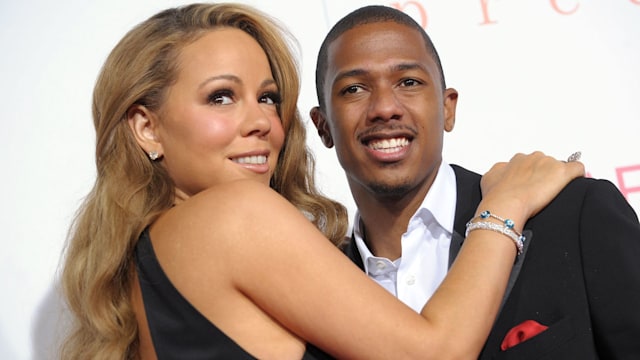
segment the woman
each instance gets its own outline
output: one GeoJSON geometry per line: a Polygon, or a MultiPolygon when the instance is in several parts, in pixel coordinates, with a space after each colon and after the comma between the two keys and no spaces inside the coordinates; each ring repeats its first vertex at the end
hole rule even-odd
{"type": "MultiPolygon", "coordinates": [[[[297,111],[298,73],[281,29],[265,15],[245,6],[230,4],[196,4],[160,12],[130,31],[113,50],[102,69],[94,91],[93,113],[97,137],[97,182],[78,214],[67,251],[63,276],[64,290],[77,324],[64,349],[63,358],[242,358],[313,359],[328,356],[314,346],[338,358],[423,358],[470,357],[478,354],[497,312],[517,248],[507,236],[493,231],[472,231],[444,283],[418,315],[367,278],[336,247],[346,232],[345,208],[321,196],[314,188],[311,162],[305,144],[305,131],[297,111]]],[[[584,172],[581,163],[564,164],[537,153],[528,156],[518,155],[508,164],[499,164],[483,178],[484,200],[479,207],[515,220],[515,232],[569,181],[584,172]]]]}

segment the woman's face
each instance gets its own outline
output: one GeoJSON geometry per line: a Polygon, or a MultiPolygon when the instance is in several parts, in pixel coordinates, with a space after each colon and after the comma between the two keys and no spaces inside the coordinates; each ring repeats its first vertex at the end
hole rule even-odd
{"type": "Polygon", "coordinates": [[[216,184],[241,179],[254,179],[268,185],[275,168],[284,139],[284,132],[277,108],[280,101],[279,89],[273,78],[266,54],[257,42],[245,32],[234,28],[220,28],[209,32],[184,48],[178,58],[178,71],[177,80],[168,90],[165,102],[158,113],[160,119],[154,133],[162,147],[163,163],[176,185],[178,196],[189,197],[216,184]]]}

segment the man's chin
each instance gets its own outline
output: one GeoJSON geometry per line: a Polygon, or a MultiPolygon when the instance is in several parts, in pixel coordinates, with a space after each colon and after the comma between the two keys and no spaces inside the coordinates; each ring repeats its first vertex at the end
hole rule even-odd
{"type": "Polygon", "coordinates": [[[372,193],[376,194],[377,197],[394,198],[399,198],[404,196],[411,191],[412,187],[408,184],[403,182],[401,183],[379,182],[371,182],[366,185],[372,193]]]}

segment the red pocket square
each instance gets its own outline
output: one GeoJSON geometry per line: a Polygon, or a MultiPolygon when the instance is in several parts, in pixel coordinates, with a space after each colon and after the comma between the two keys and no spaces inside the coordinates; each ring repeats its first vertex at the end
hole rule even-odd
{"type": "Polygon", "coordinates": [[[506,335],[501,345],[501,350],[504,351],[521,343],[533,337],[546,330],[548,327],[537,322],[533,320],[527,320],[512,328],[506,335]]]}

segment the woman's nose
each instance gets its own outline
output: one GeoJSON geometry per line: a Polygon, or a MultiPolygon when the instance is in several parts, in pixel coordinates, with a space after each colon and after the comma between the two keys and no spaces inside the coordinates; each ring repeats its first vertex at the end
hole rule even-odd
{"type": "Polygon", "coordinates": [[[261,103],[254,103],[249,106],[245,116],[244,126],[243,131],[243,135],[248,136],[256,135],[257,136],[261,136],[265,135],[269,133],[271,129],[271,123],[270,114],[268,113],[269,109],[265,109],[266,105],[261,103]]]}

